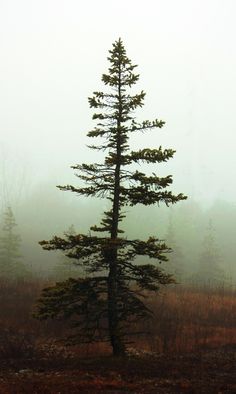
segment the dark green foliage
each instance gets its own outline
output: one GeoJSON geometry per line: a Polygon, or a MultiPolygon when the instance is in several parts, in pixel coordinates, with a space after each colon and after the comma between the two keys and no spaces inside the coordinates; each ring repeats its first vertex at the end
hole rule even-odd
{"type": "Polygon", "coordinates": [[[130,88],[139,80],[139,75],[134,72],[136,67],[127,57],[123,42],[119,39],[113,46],[109,57],[110,67],[107,74],[102,75],[102,80],[109,90],[105,92],[95,92],[89,100],[90,107],[96,109],[93,119],[98,121],[96,127],[88,133],[89,138],[100,138],[100,144],[90,146],[91,149],[106,152],[104,163],[80,164],[71,167],[77,171],[77,176],[84,182],[83,186],[58,186],[61,190],[74,192],[80,195],[104,198],[110,200],[111,208],[105,212],[100,224],[91,227],[90,231],[103,233],[102,236],[81,234],[75,235],[68,235],[64,238],[55,237],[50,241],[39,242],[45,250],[61,250],[81,267],[86,275],[83,279],[69,280],[44,291],[38,307],[38,317],[43,318],[63,316],[72,318],[77,329],[77,341],[81,343],[81,336],[88,342],[101,339],[110,341],[114,355],[124,355],[127,338],[135,331],[131,323],[151,316],[151,312],[146,306],[143,300],[144,295],[143,291],[158,291],[161,284],[173,283],[173,278],[161,270],[158,263],[167,261],[166,253],[171,252],[165,243],[154,237],[149,237],[146,241],[125,239],[119,236],[123,231],[120,227],[120,223],[125,217],[124,207],[138,204],[149,205],[164,202],[167,206],[187,198],[182,194],[174,195],[167,189],[172,182],[172,176],[161,177],[154,173],[148,175],[135,169],[134,164],[164,162],[173,157],[174,151],[170,149],[155,148],[131,151],[129,145],[129,133],[144,132],[163,127],[164,122],[160,120],[137,122],[134,117],[134,109],[143,106],[145,92],[132,95],[130,88]],[[137,264],[136,256],[144,256],[143,263],[137,264]]]}

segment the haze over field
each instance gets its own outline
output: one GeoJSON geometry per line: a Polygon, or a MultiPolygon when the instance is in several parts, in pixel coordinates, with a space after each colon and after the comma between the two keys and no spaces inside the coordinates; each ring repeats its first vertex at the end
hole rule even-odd
{"type": "MultiPolygon", "coordinates": [[[[85,135],[94,125],[91,119],[92,114],[86,98],[102,86],[100,78],[107,69],[108,64],[106,58],[113,41],[121,37],[127,50],[127,54],[138,66],[140,78],[135,90],[144,90],[147,94],[144,106],[137,115],[140,120],[159,118],[167,121],[164,128],[136,138],[132,146],[136,148],[147,146],[173,148],[177,151],[174,158],[156,170],[162,174],[173,174],[174,182],[173,191],[188,194],[189,201],[181,205],[194,206],[188,216],[194,219],[196,237],[203,233],[209,218],[213,218],[219,239],[225,237],[220,246],[223,261],[226,255],[227,266],[233,267],[235,251],[233,245],[236,189],[234,180],[236,163],[235,146],[235,101],[236,79],[235,19],[236,5],[234,1],[152,0],[137,3],[122,0],[118,2],[105,0],[81,2],[73,0],[43,0],[39,2],[28,0],[1,0],[0,5],[0,108],[0,208],[11,205],[23,232],[31,241],[31,245],[41,239],[65,230],[73,223],[78,228],[85,231],[96,222],[105,203],[85,201],[67,193],[61,193],[54,186],[77,183],[70,166],[77,163],[97,161],[93,153],[85,145],[91,143],[85,135]],[[202,218],[201,226],[197,227],[198,217],[202,218]],[[35,226],[32,232],[32,222],[35,226]]],[[[156,212],[157,224],[150,213],[151,233],[158,230],[165,237],[167,214],[156,212]]],[[[140,208],[130,217],[135,218],[146,215],[145,209],[140,208]]]]}

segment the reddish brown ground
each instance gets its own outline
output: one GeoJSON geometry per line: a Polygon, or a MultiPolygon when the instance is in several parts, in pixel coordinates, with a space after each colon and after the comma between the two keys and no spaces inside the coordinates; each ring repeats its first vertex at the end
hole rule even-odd
{"type": "Polygon", "coordinates": [[[110,357],[81,359],[59,360],[26,360],[22,363],[12,360],[10,365],[3,365],[0,374],[0,393],[23,394],[90,393],[122,394],[135,393],[139,394],[160,393],[204,393],[208,394],[223,393],[236,393],[236,349],[230,347],[207,352],[181,355],[160,355],[155,357],[147,356],[132,358],[125,360],[115,360],[110,357]]]}
{"type": "Polygon", "coordinates": [[[43,284],[36,282],[14,284],[0,283],[0,394],[55,394],[88,393],[126,394],[131,393],[142,394],[194,393],[217,394],[236,393],[236,294],[231,290],[206,291],[193,289],[173,288],[168,290],[160,296],[149,301],[156,314],[153,323],[147,327],[151,334],[137,340],[126,359],[115,359],[110,356],[110,349],[101,345],[68,349],[53,340],[64,335],[64,324],[37,321],[32,318],[33,306],[43,284]]]}

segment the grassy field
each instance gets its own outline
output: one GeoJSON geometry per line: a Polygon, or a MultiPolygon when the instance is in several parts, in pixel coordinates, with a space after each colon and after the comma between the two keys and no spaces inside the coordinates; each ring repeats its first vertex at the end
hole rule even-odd
{"type": "Polygon", "coordinates": [[[157,297],[148,297],[148,302],[155,313],[154,321],[141,325],[148,331],[147,335],[137,338],[128,350],[128,356],[126,360],[113,359],[108,345],[100,344],[91,344],[72,347],[66,347],[58,339],[63,338],[67,330],[64,322],[54,321],[41,322],[34,319],[32,314],[36,300],[45,284],[41,279],[23,282],[0,282],[0,393],[95,393],[99,392],[110,393],[236,393],[236,293],[231,289],[217,289],[213,290],[176,287],[163,289],[157,297]]]}

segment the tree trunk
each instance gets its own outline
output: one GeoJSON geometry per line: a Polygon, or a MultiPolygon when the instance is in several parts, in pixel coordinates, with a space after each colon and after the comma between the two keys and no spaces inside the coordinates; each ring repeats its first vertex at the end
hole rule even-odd
{"type": "MultiPolygon", "coordinates": [[[[108,310],[109,332],[111,344],[113,351],[113,356],[125,356],[125,345],[122,339],[122,334],[120,330],[119,311],[118,313],[117,303],[118,287],[119,281],[117,269],[117,248],[116,241],[115,243],[111,246],[111,250],[109,254],[109,264],[108,287],[108,310]]],[[[120,173],[121,151],[120,134],[122,110],[121,93],[121,70],[119,70],[119,85],[118,89],[119,105],[119,116],[117,120],[117,149],[116,147],[117,161],[115,171],[114,189],[113,204],[113,212],[111,232],[111,242],[117,239],[118,232],[118,228],[120,204],[120,173]]]]}
{"type": "Polygon", "coordinates": [[[117,267],[115,259],[113,262],[110,262],[110,270],[108,278],[108,310],[109,330],[110,340],[113,351],[113,356],[125,356],[125,346],[122,340],[120,328],[119,316],[117,306],[117,286],[118,288],[117,279],[117,267]]]}

